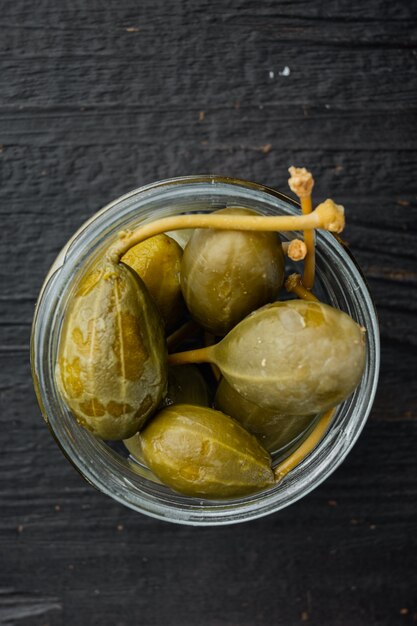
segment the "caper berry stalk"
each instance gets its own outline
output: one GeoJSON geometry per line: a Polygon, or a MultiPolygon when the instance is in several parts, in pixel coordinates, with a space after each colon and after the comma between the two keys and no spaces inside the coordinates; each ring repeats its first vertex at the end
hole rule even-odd
{"type": "Polygon", "coordinates": [[[122,231],[119,235],[119,240],[109,248],[107,256],[111,262],[118,263],[123,255],[132,247],[153,236],[170,231],[191,228],[191,229],[206,228],[221,230],[231,230],[275,232],[284,232],[302,230],[322,229],[337,233],[342,232],[345,223],[343,206],[338,205],[329,199],[319,205],[309,215],[285,216],[265,216],[222,214],[191,214],[166,217],[146,224],[133,231],[122,231]]]}
{"type": "Polygon", "coordinates": [[[334,407],[322,415],[312,431],[296,450],[274,468],[274,474],[276,482],[280,482],[287,474],[298,466],[317,446],[323,438],[329,428],[335,412],[334,407]]]}
{"type": "Polygon", "coordinates": [[[297,238],[290,241],[282,243],[282,247],[284,255],[288,256],[291,260],[296,262],[301,261],[306,257],[307,251],[307,247],[304,241],[297,238]]]}
{"type": "MultiPolygon", "coordinates": [[[[276,299],[284,277],[284,262],[281,242],[275,231],[294,227],[303,216],[295,218],[261,216],[251,209],[230,207],[215,212],[209,215],[187,215],[164,219],[144,226],[115,244],[112,254],[119,248],[119,255],[125,245],[132,245],[135,250],[143,244],[137,242],[137,237],[151,234],[151,241],[156,238],[155,231],[158,223],[165,230],[171,228],[177,229],[194,226],[194,231],[185,248],[181,263],[181,290],[191,317],[209,332],[217,336],[224,336],[249,313],[276,299]]],[[[333,206],[323,210],[319,217],[325,227],[337,230],[344,226],[343,209],[333,206]]],[[[287,246],[291,255],[294,250],[302,257],[303,246],[298,242],[287,246]]],[[[122,255],[123,261],[128,253],[122,255]]]]}
{"type": "MultiPolygon", "coordinates": [[[[302,214],[307,215],[312,212],[312,200],[311,195],[314,184],[314,180],[311,173],[304,168],[297,168],[293,166],[289,168],[290,178],[288,182],[290,189],[300,198],[302,214]]],[[[315,252],[314,231],[310,230],[304,230],[304,241],[306,245],[307,252],[304,263],[304,284],[306,288],[310,289],[314,286],[315,268],[315,252]]]]}
{"type": "Polygon", "coordinates": [[[289,293],[293,293],[299,297],[300,299],[318,302],[317,298],[312,292],[307,289],[304,284],[300,274],[292,273],[286,280],[284,284],[285,288],[289,293]]]}

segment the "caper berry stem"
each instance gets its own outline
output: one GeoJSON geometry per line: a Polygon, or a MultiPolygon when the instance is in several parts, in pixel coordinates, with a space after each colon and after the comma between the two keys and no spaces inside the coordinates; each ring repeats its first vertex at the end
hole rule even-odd
{"type": "Polygon", "coordinates": [[[117,242],[109,248],[108,257],[113,263],[118,263],[123,255],[133,246],[151,237],[168,231],[192,228],[209,228],[221,230],[266,231],[282,232],[286,231],[303,230],[320,228],[334,232],[341,232],[344,227],[344,215],[343,208],[330,201],[326,201],[308,215],[286,216],[250,216],[227,214],[195,214],[166,217],[146,224],[131,232],[125,231],[121,233],[117,242]]]}
{"type": "Polygon", "coordinates": [[[208,346],[196,349],[172,354],[169,354],[167,361],[168,365],[178,365],[198,363],[208,363],[212,362],[212,350],[213,346],[208,346]]]}
{"type": "MultiPolygon", "coordinates": [[[[314,184],[314,180],[311,173],[304,168],[289,167],[289,172],[291,176],[288,182],[291,190],[300,198],[302,214],[307,215],[312,212],[312,200],[311,195],[314,184]]],[[[304,230],[304,241],[306,245],[307,251],[304,263],[304,285],[307,289],[311,289],[314,285],[315,271],[315,245],[314,232],[311,230],[304,230]]]]}
{"type": "Polygon", "coordinates": [[[304,284],[300,274],[294,273],[289,276],[285,282],[284,286],[287,291],[296,295],[301,299],[306,300],[318,302],[318,298],[310,291],[306,288],[304,284]]]}
{"type": "MultiPolygon", "coordinates": [[[[306,288],[309,289],[313,288],[315,276],[315,236],[313,230],[304,230],[304,241],[307,249],[307,253],[304,262],[303,282],[306,288]]],[[[312,212],[312,201],[311,196],[301,199],[301,208],[304,215],[308,214],[312,212]]]]}
{"type": "Polygon", "coordinates": [[[332,420],[335,410],[334,408],[325,412],[320,418],[313,430],[299,447],[288,457],[274,468],[274,473],[276,482],[281,481],[287,474],[301,463],[314,449],[320,442],[328,429],[332,420]]]}
{"type": "Polygon", "coordinates": [[[197,334],[202,328],[193,320],[188,320],[177,329],[173,332],[167,337],[167,347],[169,351],[176,349],[178,345],[179,345],[186,339],[197,334]]]}
{"type": "Polygon", "coordinates": [[[306,257],[307,251],[307,247],[304,241],[296,238],[288,242],[283,242],[282,247],[284,254],[293,261],[297,262],[302,260],[306,257]]]}

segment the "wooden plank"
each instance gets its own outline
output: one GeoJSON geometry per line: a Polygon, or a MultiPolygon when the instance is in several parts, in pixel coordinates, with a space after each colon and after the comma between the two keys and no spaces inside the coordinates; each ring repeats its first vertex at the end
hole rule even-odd
{"type": "Polygon", "coordinates": [[[0,571],[0,584],[5,590],[6,605],[15,622],[23,606],[32,611],[28,624],[67,624],[80,615],[83,624],[127,624],[132,617],[147,625],[170,623],[192,625],[198,623],[210,625],[298,624],[308,612],[308,623],[368,626],[372,623],[393,626],[403,623],[402,609],[407,609],[411,622],[414,608],[416,577],[415,507],[417,468],[414,451],[415,424],[369,424],[350,457],[333,476],[303,501],[271,517],[249,524],[218,529],[188,529],[150,520],[120,507],[84,484],[59,453],[47,444],[43,471],[36,472],[34,484],[28,484],[28,451],[18,452],[18,457],[27,467],[14,481],[22,497],[17,505],[11,489],[1,489],[5,515],[0,519],[0,546],[8,555],[8,572],[0,571]],[[42,607],[42,620],[31,607],[42,607]],[[404,539],[408,536],[408,550],[404,551],[404,539]],[[184,592],[192,601],[184,601],[184,592]]]}
{"type": "Polygon", "coordinates": [[[164,0],[75,0],[69,3],[0,0],[0,443],[0,624],[7,626],[128,626],[195,626],[294,626],[301,623],[323,626],[393,626],[417,623],[416,518],[417,339],[416,326],[417,136],[416,132],[417,38],[417,5],[406,0],[334,0],[330,2],[274,0],[185,0],[169,3],[164,0]],[[323,485],[294,506],[268,518],[235,527],[195,529],[161,523],[126,510],[85,483],[61,454],[43,422],[31,385],[28,344],[33,308],[44,277],[57,252],[82,222],[106,203],[129,190],[154,180],[193,173],[212,172],[249,179],[286,191],[289,164],[311,166],[316,178],[315,201],[331,196],[346,207],[347,227],[344,235],[368,279],[381,319],[382,361],[380,385],[369,423],[347,460],[323,485]]]}
{"type": "MultiPolygon", "coordinates": [[[[74,133],[81,158],[86,158],[85,152],[96,146],[101,149],[98,163],[91,163],[82,176],[87,177],[99,167],[99,163],[119,144],[126,150],[135,147],[135,159],[144,150],[160,161],[163,152],[165,162],[171,163],[172,154],[184,157],[188,150],[230,152],[258,154],[257,158],[266,158],[262,147],[269,143],[277,150],[284,150],[293,155],[316,142],[315,138],[320,131],[320,142],[313,150],[345,152],[360,149],[364,150],[407,151],[416,149],[417,141],[416,134],[408,131],[415,118],[415,109],[395,110],[385,115],[382,110],[366,111],[338,110],[336,105],[326,103],[305,109],[302,102],[278,107],[260,103],[242,110],[232,101],[227,106],[211,109],[202,105],[198,109],[181,111],[177,110],[113,111],[104,110],[48,112],[36,115],[31,110],[17,114],[4,112],[1,117],[2,121],[3,153],[11,146],[25,157],[35,157],[38,150],[24,147],[29,143],[39,147],[40,158],[56,145],[55,167],[69,168],[69,164],[64,162],[59,165],[60,152],[74,144],[74,133]],[[204,122],[199,122],[200,110],[205,110],[204,122]]],[[[44,168],[38,168],[38,176],[42,177],[44,168]]]]}

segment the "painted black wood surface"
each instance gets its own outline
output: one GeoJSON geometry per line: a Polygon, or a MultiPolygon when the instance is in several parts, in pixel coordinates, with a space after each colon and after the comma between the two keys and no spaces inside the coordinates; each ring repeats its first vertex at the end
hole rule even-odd
{"type": "Polygon", "coordinates": [[[0,166],[1,170],[0,467],[0,624],[11,626],[118,626],[136,624],[147,626],[291,626],[302,622],[322,626],[389,626],[417,623],[417,332],[416,328],[417,290],[417,115],[417,11],[415,3],[377,0],[296,1],[278,0],[74,0],[70,3],[53,0],[0,0],[0,166]],[[30,377],[28,344],[34,304],[45,273],[60,248],[83,221],[110,200],[131,189],[154,180],[189,173],[219,173],[254,180],[285,190],[288,164],[309,166],[316,176],[316,201],[331,195],[347,209],[346,237],[366,274],[379,311],[382,336],[382,371],[378,395],[369,423],[351,455],[327,482],[288,510],[256,522],[220,529],[195,529],[158,522],[123,508],[86,485],[57,449],[39,414],[30,377]]]}

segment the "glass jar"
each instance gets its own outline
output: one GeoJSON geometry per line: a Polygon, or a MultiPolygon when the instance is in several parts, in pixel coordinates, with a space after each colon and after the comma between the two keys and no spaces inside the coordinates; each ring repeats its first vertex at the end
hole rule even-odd
{"type": "MultiPolygon", "coordinates": [[[[52,434],[65,455],[88,482],[117,501],[139,512],[167,521],[195,525],[221,525],[250,520],[275,512],[291,504],[314,489],[334,471],[351,449],[365,424],[376,390],[379,367],[379,337],[376,313],[362,273],[349,251],[331,233],[320,231],[316,232],[316,293],[320,299],[350,314],[366,331],[366,367],[360,384],[352,395],[337,408],[329,430],[314,451],[279,483],[267,490],[250,496],[222,501],[205,500],[178,495],[158,482],[150,472],[127,456],[123,444],[109,445],[95,437],[77,423],[65,405],[57,387],[54,374],[60,331],[67,305],[85,268],[104,251],[120,230],[135,228],[147,222],[170,215],[195,212],[205,213],[229,206],[248,207],[266,215],[296,214],[300,211],[297,203],[272,189],[245,181],[214,176],[200,176],[171,179],[144,186],[127,194],[106,206],[81,227],[62,250],[50,270],[40,293],[34,317],[31,344],[31,356],[34,385],[44,418],[52,434]]],[[[294,237],[298,233],[282,233],[283,239],[294,237]]]]}

